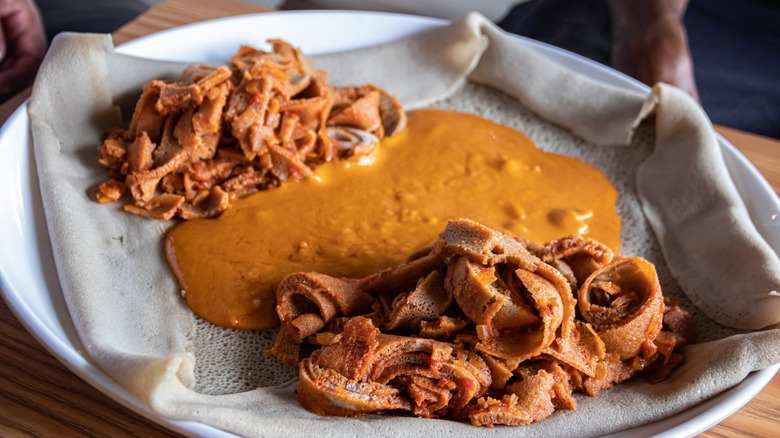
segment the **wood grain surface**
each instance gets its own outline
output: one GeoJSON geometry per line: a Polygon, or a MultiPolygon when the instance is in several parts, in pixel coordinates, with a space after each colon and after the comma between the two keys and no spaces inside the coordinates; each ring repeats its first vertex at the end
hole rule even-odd
{"type": "MultiPolygon", "coordinates": [[[[9,309],[4,301],[0,301],[0,437],[103,437],[126,436],[159,437],[178,435],[138,415],[115,402],[76,376],[43,348],[26,330],[9,309]]],[[[161,30],[208,19],[266,11],[262,8],[232,0],[166,0],[114,33],[114,42],[120,43],[161,30]]],[[[780,436],[780,374],[749,403],[738,412],[701,435],[707,437],[759,437],[780,436]]],[[[780,192],[780,141],[761,137],[723,127],[716,128],[745,155],[769,181],[776,192],[780,192]]],[[[30,95],[28,90],[0,106],[0,123],[4,123],[8,116],[30,95]]]]}

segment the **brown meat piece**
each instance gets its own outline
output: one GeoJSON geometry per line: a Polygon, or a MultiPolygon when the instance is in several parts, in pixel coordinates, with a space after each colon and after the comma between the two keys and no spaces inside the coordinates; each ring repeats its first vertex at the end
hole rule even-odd
{"type": "Polygon", "coordinates": [[[133,205],[124,210],[149,218],[170,218],[170,212],[183,219],[215,217],[225,211],[232,199],[312,176],[314,167],[335,159],[363,160],[372,156],[385,132],[384,125],[393,126],[392,133],[397,133],[404,124],[405,114],[394,98],[383,90],[369,85],[355,88],[363,90],[362,94],[352,94],[349,101],[340,100],[341,110],[351,105],[353,109],[344,111],[337,127],[326,124],[334,106],[334,97],[325,72],[315,70],[310,60],[297,49],[284,41],[270,40],[273,49],[269,52],[244,46],[231,58],[231,65],[186,67],[178,81],[153,80],[144,86],[128,129],[113,129],[98,150],[98,162],[109,169],[109,181],[97,189],[98,202],[104,203],[120,199],[126,186],[132,195],[133,205]],[[183,203],[174,209],[169,201],[175,198],[160,198],[163,194],[184,197],[183,203]],[[367,126],[373,133],[359,129],[367,126]]]}
{"type": "Polygon", "coordinates": [[[126,152],[127,169],[129,173],[147,171],[153,166],[153,152],[156,146],[150,139],[149,135],[144,131],[135,138],[135,141],[127,145],[126,152]]]}
{"type": "Polygon", "coordinates": [[[214,186],[207,190],[202,191],[202,196],[196,198],[195,202],[182,204],[178,213],[181,218],[186,219],[209,218],[217,217],[226,210],[229,204],[229,195],[218,186],[214,186]]]}
{"type": "Polygon", "coordinates": [[[441,317],[447,309],[452,301],[452,295],[444,288],[443,281],[444,277],[437,271],[433,271],[426,277],[420,280],[417,286],[412,291],[398,295],[392,303],[392,309],[384,329],[391,330],[400,329],[418,331],[423,321],[435,319],[441,317]]]}
{"type": "Polygon", "coordinates": [[[568,382],[568,376],[559,366],[551,365],[551,372],[541,368],[534,374],[528,376],[507,387],[509,394],[504,395],[500,401],[489,397],[479,400],[465,411],[473,426],[513,425],[523,425],[543,420],[553,413],[556,408],[574,409],[576,402],[571,395],[572,389],[568,382]]]}
{"type": "Polygon", "coordinates": [[[145,203],[143,208],[129,204],[124,206],[125,210],[136,215],[152,219],[165,220],[171,219],[180,209],[184,202],[184,198],[176,195],[162,194],[145,203]]]}
{"type": "Polygon", "coordinates": [[[420,327],[418,333],[420,337],[442,340],[451,339],[456,334],[462,330],[468,325],[468,321],[464,319],[456,317],[452,317],[445,315],[439,317],[432,320],[424,320],[420,322],[420,327]]]}
{"type": "Polygon", "coordinates": [[[550,263],[559,260],[563,260],[570,266],[580,284],[595,270],[611,262],[614,256],[613,252],[610,248],[598,241],[578,235],[572,235],[553,240],[545,244],[542,258],[545,262],[550,263]]]}
{"type": "Polygon", "coordinates": [[[114,179],[110,179],[98,186],[96,198],[99,203],[104,203],[113,202],[119,200],[125,191],[127,186],[121,181],[114,179]]]}
{"type": "Polygon", "coordinates": [[[309,336],[323,328],[328,321],[337,316],[351,316],[355,314],[365,313],[370,308],[372,301],[371,297],[357,287],[357,282],[353,280],[342,280],[315,273],[299,273],[287,276],[280,283],[277,289],[277,310],[283,329],[287,330],[292,339],[299,343],[309,336]]]}
{"type": "Polygon", "coordinates": [[[103,166],[108,168],[118,173],[126,162],[127,143],[122,137],[122,132],[112,131],[101,146],[98,149],[98,163],[103,166]]]}
{"type": "Polygon", "coordinates": [[[442,260],[441,255],[430,252],[428,248],[425,252],[396,267],[389,268],[361,279],[359,285],[361,289],[371,294],[376,294],[388,292],[398,292],[409,289],[415,286],[420,278],[425,277],[430,273],[440,267],[442,260]]]}
{"type": "Polygon", "coordinates": [[[340,336],[339,340],[317,351],[311,357],[301,361],[301,383],[298,388],[299,399],[305,407],[315,413],[333,415],[356,415],[394,409],[408,409],[421,416],[441,416],[450,408],[463,408],[473,399],[482,395],[490,384],[490,374],[483,360],[475,355],[455,349],[449,344],[426,339],[381,334],[368,318],[356,317],[349,320],[340,336]],[[404,387],[406,396],[398,396],[399,392],[388,394],[386,389],[404,387]],[[309,374],[328,375],[327,379],[310,379],[309,374]],[[375,398],[375,393],[382,395],[375,398]]]}
{"type": "Polygon", "coordinates": [[[664,306],[662,293],[656,272],[652,264],[640,258],[622,258],[596,271],[585,281],[579,291],[579,309],[584,320],[592,325],[606,346],[607,353],[618,355],[621,361],[635,356],[658,335],[662,327],[664,306]]]}
{"type": "Polygon", "coordinates": [[[585,324],[577,321],[571,337],[566,340],[556,339],[543,353],[552,356],[552,357],[586,375],[591,377],[596,374],[598,365],[606,356],[606,348],[602,340],[589,324],[585,324]]]}
{"type": "Polygon", "coordinates": [[[366,382],[350,379],[329,368],[323,368],[317,364],[321,351],[317,351],[312,356],[301,361],[297,391],[298,399],[302,406],[311,412],[320,415],[352,417],[392,410],[401,410],[412,411],[412,403],[407,399],[400,396],[400,390],[391,386],[374,382],[366,382]]]}
{"type": "Polygon", "coordinates": [[[165,117],[156,108],[156,104],[160,96],[160,89],[157,83],[151,83],[144,86],[141,96],[136,104],[133,116],[127,133],[130,137],[134,138],[142,133],[146,133],[152,142],[156,143],[160,141],[165,120],[165,117]]]}
{"type": "MultiPolygon", "coordinates": [[[[323,311],[310,300],[287,296],[279,318],[286,322],[271,353],[288,363],[295,363],[313,347],[319,349],[300,362],[299,400],[309,411],[326,415],[360,415],[391,410],[405,410],[421,417],[450,417],[481,426],[520,425],[542,420],[558,409],[575,409],[574,390],[593,396],[640,373],[651,382],[663,380],[683,360],[675,348],[693,337],[690,315],[673,302],[664,303],[653,266],[641,259],[617,256],[600,243],[574,235],[541,246],[462,219],[450,221],[435,243],[411,256],[408,262],[358,280],[333,279],[322,275],[318,281],[345,284],[357,294],[366,294],[374,302],[351,316],[335,310],[323,311]],[[585,266],[594,269],[578,289],[580,313],[574,313],[575,300],[566,274],[576,287],[585,266]]],[[[320,294],[324,309],[331,305],[327,294],[320,294]]]]}

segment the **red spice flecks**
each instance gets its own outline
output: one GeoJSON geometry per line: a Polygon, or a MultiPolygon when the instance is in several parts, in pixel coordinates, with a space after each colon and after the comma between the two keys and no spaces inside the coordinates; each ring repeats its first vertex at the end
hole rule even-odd
{"type": "Polygon", "coordinates": [[[442,366],[442,361],[438,360],[434,360],[430,355],[422,353],[421,356],[423,363],[432,371],[438,371],[442,366]]]}
{"type": "Polygon", "coordinates": [[[452,382],[448,379],[444,378],[440,378],[437,382],[437,387],[443,388],[447,388],[450,384],[452,382]]]}
{"type": "Polygon", "coordinates": [[[252,95],[249,102],[250,105],[255,105],[259,103],[262,99],[262,93],[258,92],[257,92],[253,94],[252,95]]]}
{"type": "Polygon", "coordinates": [[[457,387],[462,388],[470,392],[476,390],[474,380],[462,377],[459,377],[454,379],[457,386],[457,387]]]}

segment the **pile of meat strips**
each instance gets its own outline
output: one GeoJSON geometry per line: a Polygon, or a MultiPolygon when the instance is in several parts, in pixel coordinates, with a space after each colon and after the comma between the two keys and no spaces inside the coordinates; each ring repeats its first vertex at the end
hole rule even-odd
{"type": "Polygon", "coordinates": [[[664,301],[654,266],[642,258],[617,256],[602,243],[577,235],[539,245],[499,232],[467,219],[450,221],[437,241],[404,264],[358,280],[335,278],[315,273],[296,273],[284,278],[277,290],[277,311],[283,326],[270,353],[284,362],[299,367],[298,401],[308,410],[321,415],[356,416],[387,411],[408,411],[420,417],[449,417],[482,426],[527,424],[546,418],[557,409],[575,409],[574,390],[593,395],[641,372],[650,382],[662,380],[682,359],[674,347],[691,341],[694,335],[690,315],[673,303],[664,301]]]}
{"type": "Polygon", "coordinates": [[[283,182],[307,177],[318,164],[338,159],[360,159],[370,156],[382,138],[399,132],[405,125],[405,114],[394,97],[372,85],[353,87],[329,87],[325,72],[314,69],[310,60],[289,44],[278,40],[271,40],[272,53],[244,46],[231,58],[231,65],[218,67],[189,66],[176,82],[154,80],[144,86],[128,129],[117,128],[110,131],[99,151],[98,162],[110,170],[110,179],[98,187],[97,202],[104,203],[119,200],[128,188],[134,202],[124,206],[126,211],[145,217],[167,220],[175,216],[188,219],[218,216],[227,208],[231,199],[278,186],[283,182]]]}

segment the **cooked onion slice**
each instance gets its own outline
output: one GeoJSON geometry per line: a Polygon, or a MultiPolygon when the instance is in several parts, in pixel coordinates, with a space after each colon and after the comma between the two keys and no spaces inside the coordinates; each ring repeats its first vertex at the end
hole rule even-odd
{"type": "Polygon", "coordinates": [[[343,158],[354,158],[359,159],[365,157],[370,157],[377,147],[379,143],[379,138],[369,132],[356,128],[348,126],[329,126],[326,130],[327,134],[336,156],[343,158]]]}

